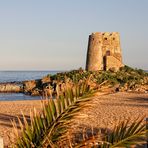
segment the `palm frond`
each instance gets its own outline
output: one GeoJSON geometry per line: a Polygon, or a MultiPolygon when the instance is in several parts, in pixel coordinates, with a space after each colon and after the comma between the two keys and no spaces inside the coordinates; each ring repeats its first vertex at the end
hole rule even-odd
{"type": "Polygon", "coordinates": [[[144,122],[144,118],[139,118],[141,119],[137,119],[131,123],[130,124],[130,120],[119,122],[121,123],[117,124],[113,130],[108,132],[105,132],[105,134],[98,133],[96,136],[92,135],[91,137],[87,138],[86,139],[81,141],[79,144],[75,145],[76,148],[81,147],[90,147],[103,148],[107,148],[124,147],[128,147],[134,145],[141,145],[145,143],[146,141],[146,126],[144,122]]]}
{"type": "Polygon", "coordinates": [[[146,131],[145,124],[144,122],[143,124],[144,118],[140,118],[142,119],[136,119],[135,121],[130,124],[129,123],[129,119],[128,121],[124,121],[119,124],[113,131],[114,132],[112,132],[106,136],[106,141],[110,143],[110,147],[114,147],[125,146],[132,145],[136,144],[134,145],[140,144],[145,142],[145,135],[146,131]]]}
{"type": "Polygon", "coordinates": [[[63,93],[62,91],[61,93],[59,88],[57,88],[59,98],[52,99],[52,98],[44,100],[43,99],[42,106],[42,110],[39,114],[35,109],[31,114],[30,118],[30,122],[29,124],[25,117],[23,114],[23,119],[25,124],[24,125],[20,119],[19,120],[19,124],[21,128],[21,134],[19,134],[19,132],[16,127],[16,123],[13,123],[15,130],[14,132],[16,137],[16,142],[14,143],[14,147],[22,148],[27,147],[25,148],[38,147],[51,147],[56,146],[57,141],[60,139],[64,138],[65,133],[67,132],[67,127],[71,124],[70,119],[73,118],[78,111],[84,107],[85,102],[89,102],[90,98],[82,97],[85,95],[90,93],[90,91],[88,85],[89,85],[87,80],[86,80],[82,82],[72,83],[71,81],[67,80],[66,85],[65,84],[63,89],[62,87],[63,93]],[[83,86],[83,91],[81,91],[81,86],[83,86]],[[75,92],[79,92],[80,93],[75,93],[75,92]],[[85,89],[84,87],[85,84],[85,89]]]}

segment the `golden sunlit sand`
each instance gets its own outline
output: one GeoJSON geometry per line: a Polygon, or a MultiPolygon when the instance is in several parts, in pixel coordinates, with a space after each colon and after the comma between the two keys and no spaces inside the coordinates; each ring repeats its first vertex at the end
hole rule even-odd
{"type": "MultiPolygon", "coordinates": [[[[105,95],[99,95],[94,97],[91,101],[91,107],[89,108],[84,108],[79,114],[79,115],[83,115],[78,117],[74,120],[74,127],[77,128],[78,126],[89,127],[102,128],[106,128],[110,129],[111,128],[120,120],[120,121],[131,118],[132,121],[138,117],[142,117],[143,116],[148,117],[148,94],[140,93],[142,94],[134,93],[118,92],[120,93],[116,93],[105,95]]],[[[22,111],[23,112],[25,116],[29,116],[30,112],[30,109],[32,109],[35,107],[39,110],[41,109],[41,105],[40,101],[33,100],[31,101],[1,101],[0,104],[0,134],[4,139],[4,140],[5,145],[10,145],[8,136],[12,136],[12,125],[10,120],[16,120],[16,116],[22,117],[21,112],[22,111]]]]}

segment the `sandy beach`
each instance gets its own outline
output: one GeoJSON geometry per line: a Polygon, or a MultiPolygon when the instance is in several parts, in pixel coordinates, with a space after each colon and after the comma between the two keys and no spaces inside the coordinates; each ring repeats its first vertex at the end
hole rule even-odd
{"type": "Polygon", "coordinates": [[[79,116],[74,122],[75,122],[75,125],[85,127],[104,128],[102,129],[106,128],[110,129],[114,127],[115,124],[127,119],[131,119],[131,121],[141,117],[148,117],[148,94],[141,93],[134,93],[120,92],[118,93],[114,93],[106,95],[100,95],[93,98],[91,103],[92,103],[91,107],[90,108],[86,108],[79,114],[81,119],[82,120],[79,120],[79,116]]]}
{"type": "MultiPolygon", "coordinates": [[[[133,120],[137,118],[137,117],[141,117],[143,116],[148,117],[148,94],[129,93],[123,92],[118,92],[120,93],[115,93],[107,95],[100,95],[93,97],[91,102],[91,106],[90,108],[86,108],[80,112],[80,116],[75,119],[74,123],[76,127],[79,126],[83,125],[83,127],[90,127],[111,128],[120,120],[124,120],[130,118],[133,120]]],[[[21,117],[21,111],[24,112],[25,116],[28,116],[31,108],[32,110],[35,106],[39,111],[41,107],[40,102],[41,101],[37,101],[33,100],[34,101],[1,101],[0,104],[0,136],[4,138],[4,141],[5,145],[10,145],[8,137],[8,135],[11,136],[12,132],[12,126],[10,120],[16,119],[16,115],[17,116],[21,117]]]]}
{"type": "Polygon", "coordinates": [[[41,101],[37,100],[28,100],[26,101],[0,101],[0,137],[4,138],[4,145],[10,145],[9,141],[9,137],[8,136],[12,137],[12,132],[13,126],[12,128],[11,120],[16,120],[17,122],[17,116],[21,118],[22,118],[22,111],[26,117],[30,115],[30,110],[33,110],[34,108],[34,107],[38,110],[42,109],[41,108],[41,101]]]}

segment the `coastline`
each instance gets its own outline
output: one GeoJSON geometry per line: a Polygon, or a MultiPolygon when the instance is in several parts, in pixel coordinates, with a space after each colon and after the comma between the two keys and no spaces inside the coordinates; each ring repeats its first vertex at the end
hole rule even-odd
{"type": "Polygon", "coordinates": [[[39,80],[48,75],[53,75],[61,71],[49,71],[45,70],[47,71],[0,71],[0,92],[19,92],[17,91],[21,92],[23,87],[24,82],[28,81],[39,80]]]}

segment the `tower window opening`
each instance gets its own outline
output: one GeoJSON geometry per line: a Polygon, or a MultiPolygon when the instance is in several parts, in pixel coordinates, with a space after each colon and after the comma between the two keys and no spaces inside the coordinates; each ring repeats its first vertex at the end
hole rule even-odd
{"type": "Polygon", "coordinates": [[[106,56],[110,56],[110,50],[107,50],[106,52],[106,56]]]}

